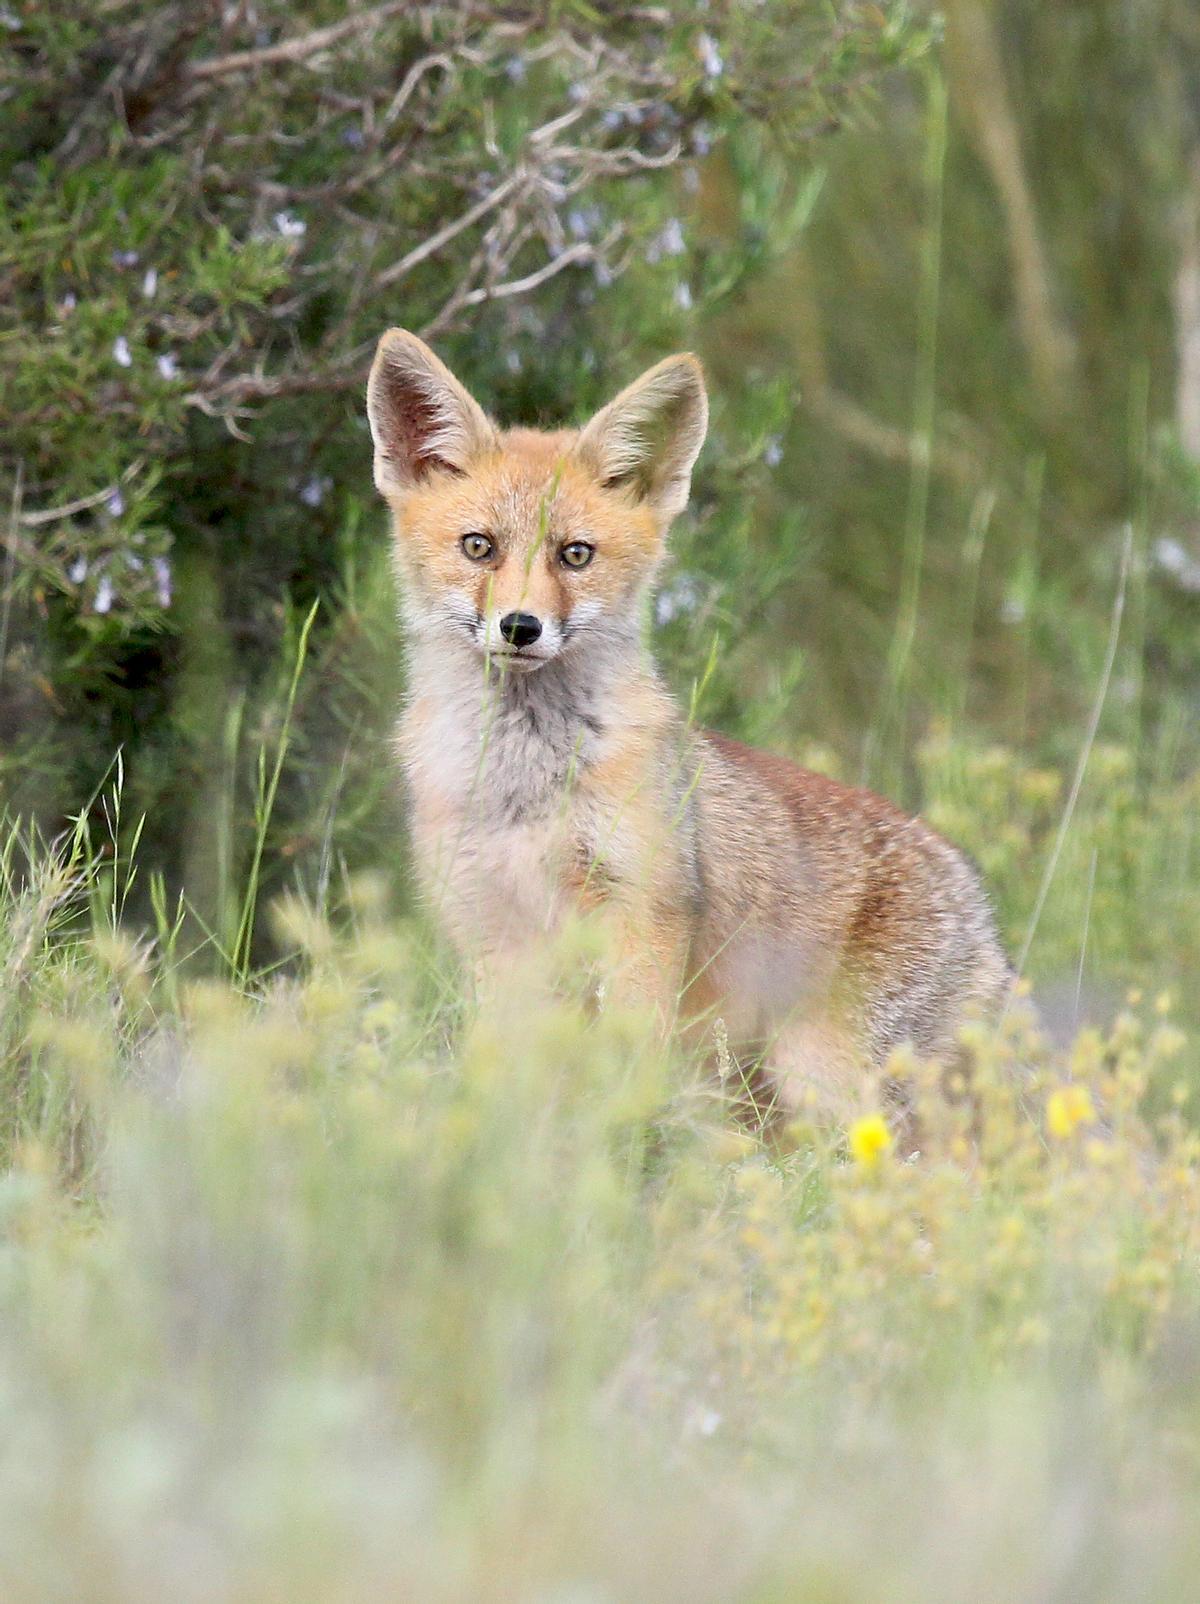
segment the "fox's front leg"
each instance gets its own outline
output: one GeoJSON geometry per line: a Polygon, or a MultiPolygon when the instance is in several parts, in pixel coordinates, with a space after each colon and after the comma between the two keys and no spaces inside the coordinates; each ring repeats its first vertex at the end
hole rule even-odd
{"type": "Polygon", "coordinates": [[[675,1027],[687,974],[691,934],[688,920],[668,907],[654,907],[645,895],[622,895],[620,890],[579,898],[584,914],[596,920],[604,934],[604,960],[596,1001],[652,1010],[660,1030],[665,1034],[675,1027]]]}
{"type": "Polygon", "coordinates": [[[655,918],[622,919],[617,943],[613,979],[613,995],[619,1001],[652,1009],[659,1027],[665,1033],[674,1029],[678,1019],[681,998],[685,984],[690,934],[684,921],[660,916],[655,918]]]}

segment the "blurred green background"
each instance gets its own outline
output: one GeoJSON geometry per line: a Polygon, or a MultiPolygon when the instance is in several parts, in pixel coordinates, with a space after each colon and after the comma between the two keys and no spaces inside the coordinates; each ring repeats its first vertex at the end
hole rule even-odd
{"type": "Polygon", "coordinates": [[[0,643],[0,778],[7,807],[53,833],[96,800],[121,752],[125,832],[140,828],[139,861],[186,895],[198,928],[232,943],[268,771],[286,736],[287,758],[265,830],[261,888],[321,891],[344,869],[384,864],[405,903],[402,820],[393,776],[380,755],[403,679],[383,511],[373,494],[360,388],[374,338],[391,322],[421,331],[503,422],[577,420],[663,352],[691,346],[709,367],[715,421],[651,625],[670,681],[709,721],[925,807],[984,861],[1014,946],[1022,943],[1092,709],[1100,708],[1098,745],[1032,957],[1044,977],[1097,964],[1186,976],[1196,952],[1196,706],[1200,691],[1200,18],[1186,0],[952,0],[944,6],[727,1],[691,6],[540,5],[24,4],[10,0],[0,121],[5,540],[0,643]],[[285,718],[303,618],[319,599],[290,721],[285,718]],[[1123,610],[1111,673],[1104,665],[1116,604],[1123,610]]]}

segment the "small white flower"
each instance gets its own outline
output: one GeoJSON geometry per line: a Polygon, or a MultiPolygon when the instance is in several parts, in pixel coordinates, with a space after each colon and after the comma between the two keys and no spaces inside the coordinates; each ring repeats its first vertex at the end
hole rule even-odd
{"type": "Polygon", "coordinates": [[[115,595],[113,584],[108,575],[103,575],[98,584],[93,604],[93,611],[98,614],[106,614],[111,610],[115,595]]]}
{"type": "Polygon", "coordinates": [[[71,583],[77,585],[81,584],[87,576],[89,564],[86,556],[80,555],[68,566],[67,576],[71,583]]]}
{"type": "Polygon", "coordinates": [[[0,25],[12,32],[19,31],[23,25],[22,20],[10,10],[5,8],[0,11],[0,25]]]}
{"type": "Polygon", "coordinates": [[[170,605],[172,598],[172,577],[170,565],[167,559],[162,556],[157,556],[152,559],[152,567],[155,578],[157,599],[160,605],[165,608],[170,605]]]}
{"type": "Polygon", "coordinates": [[[1182,589],[1191,592],[1200,592],[1200,559],[1191,555],[1180,541],[1172,537],[1162,537],[1154,544],[1153,555],[1155,563],[1175,580],[1182,589]]]}
{"type": "Polygon", "coordinates": [[[680,219],[672,217],[665,225],[659,237],[659,241],[664,254],[671,256],[682,254],[686,248],[686,243],[680,219]]]}
{"type": "Polygon", "coordinates": [[[1013,625],[1022,623],[1027,615],[1027,608],[1024,598],[1010,593],[1003,601],[1000,608],[1000,617],[1002,622],[1013,625]]]}
{"type": "Polygon", "coordinates": [[[783,455],[781,437],[777,434],[768,437],[763,450],[763,459],[767,466],[773,468],[779,465],[783,455]]]}
{"type": "Polygon", "coordinates": [[[139,260],[139,252],[132,250],[117,250],[112,252],[112,259],[115,265],[122,268],[130,268],[136,266],[139,260]]]}
{"type": "Polygon", "coordinates": [[[522,83],[526,76],[526,64],[520,56],[512,56],[505,64],[505,72],[510,81],[516,83],[522,83]]]}
{"type": "Polygon", "coordinates": [[[683,573],[659,592],[655,602],[655,620],[661,626],[671,622],[677,617],[694,612],[701,601],[701,588],[693,576],[683,573]]]}
{"type": "Polygon", "coordinates": [[[286,210],[275,213],[273,220],[278,231],[284,238],[300,238],[306,233],[307,223],[286,210]]]}
{"type": "Polygon", "coordinates": [[[697,1400],[691,1403],[687,1410],[684,1423],[685,1433],[699,1435],[703,1437],[711,1437],[718,1429],[723,1421],[720,1412],[697,1400]]]}
{"type": "Polygon", "coordinates": [[[520,354],[516,349],[511,349],[507,351],[505,358],[506,365],[511,373],[518,373],[522,370],[523,362],[520,354]]]}
{"type": "Polygon", "coordinates": [[[179,370],[177,360],[172,352],[160,353],[156,360],[157,371],[164,380],[173,380],[178,376],[179,370]]]}
{"type": "Polygon", "coordinates": [[[158,273],[156,268],[150,266],[144,275],[142,283],[142,294],[145,299],[153,299],[156,295],[158,284],[158,273]]]}
{"type": "Polygon", "coordinates": [[[128,368],[132,365],[133,359],[127,339],[124,335],[119,335],[115,341],[112,350],[113,358],[122,368],[128,368]]]}
{"type": "Polygon", "coordinates": [[[697,53],[706,76],[712,79],[719,77],[724,69],[724,62],[716,43],[708,33],[704,31],[697,40],[697,53]]]}
{"type": "Polygon", "coordinates": [[[116,518],[122,516],[126,509],[126,505],[122,491],[118,486],[106,499],[105,506],[107,511],[111,517],[116,518]]]}
{"type": "Polygon", "coordinates": [[[674,299],[677,306],[683,310],[690,310],[694,304],[692,292],[689,283],[681,280],[677,285],[674,292],[674,299]]]}
{"type": "Polygon", "coordinates": [[[587,238],[593,236],[598,230],[603,219],[603,213],[597,205],[571,208],[567,215],[567,224],[570,231],[576,238],[587,238]]]}
{"type": "Polygon", "coordinates": [[[77,307],[77,298],[74,292],[68,291],[63,296],[58,304],[58,310],[65,315],[70,313],[77,307]]]}

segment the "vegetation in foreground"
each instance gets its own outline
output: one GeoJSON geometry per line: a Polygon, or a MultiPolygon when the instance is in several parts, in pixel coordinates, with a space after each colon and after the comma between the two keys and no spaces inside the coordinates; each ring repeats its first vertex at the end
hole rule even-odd
{"type": "MultiPolygon", "coordinates": [[[[793,1126],[769,1148],[733,1118],[737,1068],[714,1080],[663,1052],[640,1017],[585,1007],[599,937],[584,925],[564,935],[551,995],[516,970],[500,1010],[472,1011],[421,929],[390,916],[381,882],[350,877],[321,904],[295,895],[272,911],[285,966],[273,974],[196,978],[178,910],[153,890],[158,928],[139,937],[121,918],[138,867],[81,827],[55,850],[8,848],[0,947],[4,1173],[0,1188],[0,1571],[5,1599],[257,1599],[981,1600],[1019,1597],[1181,1600],[1194,1596],[1200,1432],[1200,1141],[1187,1114],[1200,1062],[1167,992],[1130,994],[1107,1025],[1078,1024],[1058,1047],[1018,1009],[996,1030],[969,1032],[970,1084],[947,1086],[918,1064],[892,1064],[917,1088],[922,1152],[908,1160],[892,1141],[874,1084],[847,1131],[793,1126]]],[[[974,819],[1007,895],[1026,904],[1060,782],[996,752],[971,755],[945,742],[926,751],[931,810],[974,819]]],[[[1072,873],[1045,901],[1045,951],[1066,927],[1077,854],[1136,842],[1130,864],[1168,863],[1186,890],[1176,809],[1147,810],[1123,792],[1120,753],[1097,752],[1102,785],[1086,793],[1059,851],[1072,873]]],[[[1087,929],[1103,950],[1134,909],[1093,875],[1087,929]]],[[[1168,907],[1142,909],[1147,962],[1168,907]]]]}

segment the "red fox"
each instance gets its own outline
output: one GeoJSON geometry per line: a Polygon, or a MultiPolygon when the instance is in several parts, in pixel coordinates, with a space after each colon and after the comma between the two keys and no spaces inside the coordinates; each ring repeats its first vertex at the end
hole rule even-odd
{"type": "Polygon", "coordinates": [[[663,359],[577,430],[499,429],[435,354],[412,333],[394,328],[381,337],[367,388],[376,486],[391,508],[410,676],[398,744],[409,787],[416,860],[424,890],[461,953],[493,968],[552,929],[568,910],[602,908],[617,925],[618,983],[656,1006],[665,1023],[719,1021],[738,1058],[767,1054],[774,1091],[784,1109],[798,1107],[816,1085],[852,1105],[872,1068],[903,1043],[931,1060],[952,1054],[963,1017],[998,1004],[1011,978],[978,877],[969,862],[936,832],[867,790],[853,789],[688,723],[658,677],[643,637],[643,618],[670,524],[684,506],[708,421],[702,365],[688,353],[663,359]]]}

